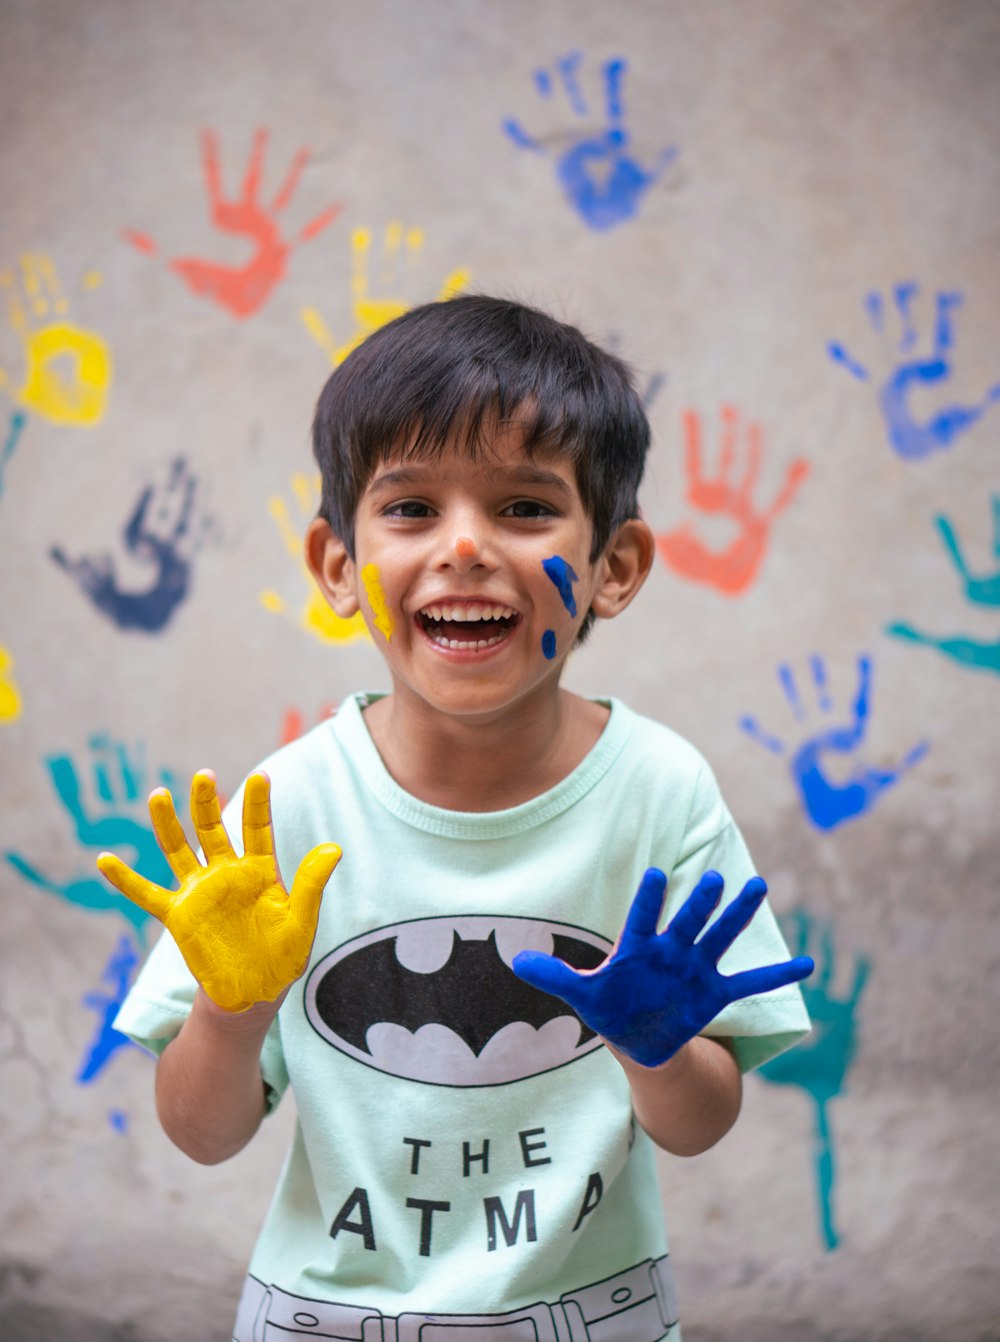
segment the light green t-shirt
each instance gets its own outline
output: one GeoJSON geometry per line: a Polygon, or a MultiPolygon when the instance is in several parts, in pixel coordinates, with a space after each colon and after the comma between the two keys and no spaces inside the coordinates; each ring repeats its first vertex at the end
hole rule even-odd
{"type": "MultiPolygon", "coordinates": [[[[367,695],[349,699],[335,717],[268,759],[278,862],[288,885],[304,853],[320,842],[337,841],[345,852],[325,894],[309,969],[287,998],[264,1044],[261,1069],[275,1103],[291,1084],[298,1116],[295,1140],[253,1255],[236,1334],[240,1342],[296,1335],[359,1337],[370,1319],[424,1320],[436,1315],[508,1316],[504,1337],[586,1336],[644,1342],[678,1337],[665,1257],[667,1248],[651,1142],[634,1122],[625,1075],[609,1053],[561,1003],[521,984],[508,965],[521,948],[547,949],[581,968],[597,964],[612,947],[645,868],[668,872],[668,918],[708,867],[723,873],[728,901],[754,872],[751,860],[702,757],[675,733],[613,701],[605,731],[582,763],[553,789],[521,805],[491,813],[454,812],[429,805],[402,791],[383,766],[363,719],[367,695]]],[[[171,938],[161,937],[115,1021],[118,1028],[156,1053],[178,1032],[196,987],[171,938]]],[[[705,1033],[732,1038],[741,1069],[758,1065],[798,1040],[809,1027],[800,992],[791,987],[727,1007],[705,1033]]],[[[766,903],[720,964],[727,973],[788,958],[766,903]]],[[[226,810],[227,829],[239,842],[242,789],[226,810]]],[[[462,1330],[454,1320],[438,1322],[453,1342],[462,1330]]]]}

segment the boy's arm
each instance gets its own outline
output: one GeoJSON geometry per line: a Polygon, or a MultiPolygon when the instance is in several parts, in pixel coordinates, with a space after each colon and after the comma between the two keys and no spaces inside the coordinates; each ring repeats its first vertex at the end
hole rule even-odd
{"type": "Polygon", "coordinates": [[[166,1133],[186,1154],[203,1163],[216,1163],[239,1151],[255,1133],[268,1106],[259,1060],[264,1039],[291,984],[302,975],[308,963],[324,888],[342,853],[337,844],[318,845],[302,859],[289,893],[285,888],[276,863],[267,776],[255,773],[247,781],[243,802],[243,855],[235,853],[223,824],[213,775],[203,771],[193,778],[191,806],[195,829],[206,859],[203,865],[188,843],[165,788],[152,793],[149,804],[156,838],[180,884],[176,891],[168,891],[143,878],[110,853],[99,855],[98,868],[116,888],[165,924],[199,985],[189,1017],[160,1057],[156,1077],[157,1110],[166,1133]]]}
{"type": "Polygon", "coordinates": [[[255,1134],[267,1109],[267,1094],[260,1067],[261,1048],[280,1002],[256,1004],[248,1010],[234,1014],[218,1006],[199,987],[186,1023],[160,1056],[156,1072],[156,1106],[161,1125],[169,1139],[193,1160],[205,1164],[220,1163],[241,1150],[255,1134]]]}
{"type": "Polygon", "coordinates": [[[707,871],[664,931],[656,931],[666,892],[666,876],[653,867],[643,877],[616,947],[602,965],[591,971],[578,971],[551,956],[528,950],[515,957],[512,968],[523,980],[566,1001],[586,1024],[602,1037],[627,1074],[637,1118],[657,1143],[676,1154],[694,1154],[714,1144],[729,1130],[738,1115],[742,1092],[739,1068],[729,1047],[700,1034],[729,1003],[768,992],[805,978],[815,967],[807,956],[726,976],[716,967],[723,954],[749,923],[765,897],[766,885],[758,876],[751,879],[706,932],[706,926],[723,893],[723,879],[717,872],[707,871]]]}
{"type": "Polygon", "coordinates": [[[739,1114],[742,1098],[742,1077],[734,1055],[725,1042],[699,1035],[662,1065],[655,1068],[643,1067],[609,1044],[609,1050],[621,1065],[629,1082],[636,1119],[657,1145],[676,1156],[695,1156],[715,1145],[733,1126],[739,1114]]]}

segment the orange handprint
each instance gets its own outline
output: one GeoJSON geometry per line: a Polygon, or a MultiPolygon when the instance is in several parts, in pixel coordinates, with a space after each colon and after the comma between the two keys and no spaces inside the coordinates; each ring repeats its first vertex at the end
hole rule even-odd
{"type": "Polygon", "coordinates": [[[762,458],[762,426],[752,422],[747,425],[747,465],[741,481],[732,483],[740,415],[732,406],[722,406],[721,456],[716,476],[710,477],[702,470],[701,417],[694,411],[685,411],[683,416],[686,450],[687,498],[690,505],[701,513],[729,519],[739,527],[739,533],[723,550],[710,550],[698,537],[688,521],[671,532],[657,536],[657,547],[665,562],[684,577],[713,586],[727,595],[737,595],[749,588],[763,560],[774,520],[788,506],[809,471],[808,462],[798,457],[789,464],[780,492],[769,507],[759,511],[753,500],[762,458]]]}
{"type": "MultiPolygon", "coordinates": [[[[179,274],[192,291],[210,299],[241,319],[256,313],[285,274],[286,261],[294,247],[315,237],[332,222],[342,207],[334,203],[308,222],[290,244],[283,235],[276,218],[291,201],[309,157],[309,149],[299,149],[271,205],[262,205],[259,196],[268,131],[257,130],[239,198],[229,199],[223,195],[217,137],[211,129],[201,132],[202,156],[212,220],[219,231],[249,239],[254,249],[250,260],[240,265],[228,265],[195,257],[179,257],[169,262],[170,269],[179,274]]],[[[146,254],[155,254],[158,246],[148,235],[127,229],[123,237],[146,254]]]]}

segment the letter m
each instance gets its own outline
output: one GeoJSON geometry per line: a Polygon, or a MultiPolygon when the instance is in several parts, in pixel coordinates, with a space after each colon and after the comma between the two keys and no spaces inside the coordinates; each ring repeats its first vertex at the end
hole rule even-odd
{"type": "Polygon", "coordinates": [[[526,1242],[535,1242],[537,1238],[534,1198],[534,1190],[523,1190],[518,1193],[512,1222],[508,1220],[500,1197],[490,1197],[483,1199],[487,1225],[488,1251],[495,1251],[498,1246],[498,1226],[508,1247],[513,1246],[517,1241],[523,1214],[525,1224],[526,1242]]]}

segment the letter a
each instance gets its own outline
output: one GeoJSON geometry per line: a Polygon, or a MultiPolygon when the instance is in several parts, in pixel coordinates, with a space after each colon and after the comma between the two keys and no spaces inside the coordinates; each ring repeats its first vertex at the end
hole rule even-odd
{"type": "Polygon", "coordinates": [[[353,1191],[336,1216],[329,1233],[334,1240],[341,1231],[348,1231],[362,1236],[365,1249],[375,1251],[376,1246],[367,1192],[364,1188],[358,1187],[353,1191]],[[360,1213],[360,1220],[352,1221],[348,1219],[349,1215],[356,1207],[360,1213]]]}
{"type": "Polygon", "coordinates": [[[574,1233],[579,1228],[586,1216],[590,1214],[598,1205],[603,1195],[603,1184],[600,1174],[596,1172],[589,1175],[588,1184],[578,1218],[573,1228],[574,1233]]]}

